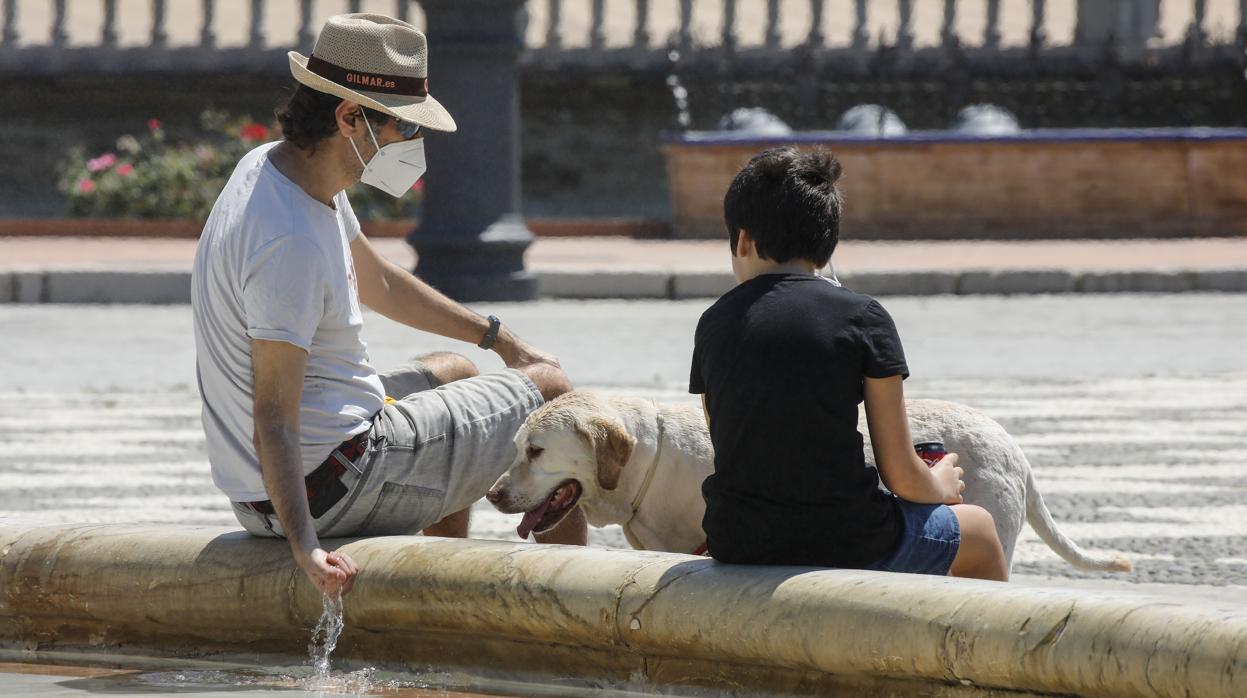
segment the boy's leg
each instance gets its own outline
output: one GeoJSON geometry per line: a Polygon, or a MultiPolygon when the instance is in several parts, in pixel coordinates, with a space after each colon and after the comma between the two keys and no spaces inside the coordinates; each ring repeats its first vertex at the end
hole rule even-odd
{"type": "Polygon", "coordinates": [[[993,517],[988,511],[978,506],[961,504],[950,507],[958,519],[961,531],[961,542],[949,572],[951,576],[1003,581],[1008,581],[1008,570],[1002,545],[998,537],[993,517]]]}

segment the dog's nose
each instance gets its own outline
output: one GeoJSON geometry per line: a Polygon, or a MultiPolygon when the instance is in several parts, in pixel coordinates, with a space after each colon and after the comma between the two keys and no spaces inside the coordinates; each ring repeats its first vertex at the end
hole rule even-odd
{"type": "Polygon", "coordinates": [[[490,489],[485,496],[487,500],[492,504],[497,504],[502,499],[503,495],[500,489],[495,487],[490,489]]]}

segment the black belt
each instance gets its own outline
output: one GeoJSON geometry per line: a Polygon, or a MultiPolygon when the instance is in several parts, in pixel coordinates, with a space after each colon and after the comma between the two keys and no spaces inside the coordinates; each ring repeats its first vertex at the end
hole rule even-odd
{"type": "MultiPolygon", "coordinates": [[[[365,431],[340,444],[323,463],[305,477],[306,493],[312,517],[319,518],[341,499],[349,490],[342,482],[340,478],[348,469],[345,462],[354,463],[366,452],[369,432],[365,431]]],[[[241,503],[254,511],[266,515],[275,515],[276,511],[270,499],[241,503]]]]}

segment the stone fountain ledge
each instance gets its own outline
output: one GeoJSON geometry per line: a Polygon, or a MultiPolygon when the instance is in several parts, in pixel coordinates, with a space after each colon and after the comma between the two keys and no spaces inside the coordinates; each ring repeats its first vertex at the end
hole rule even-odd
{"type": "MultiPolygon", "coordinates": [[[[881,696],[1039,695],[1232,697],[1247,695],[1247,609],[1183,604],[1142,595],[1077,591],[859,571],[727,566],[685,555],[414,537],[388,537],[343,543],[363,571],[345,605],[346,628],[334,657],[419,671],[433,668],[575,686],[663,687],[682,691],[881,696]]],[[[0,645],[29,659],[80,651],[200,658],[225,655],[301,655],[321,608],[320,598],[292,564],[285,544],[216,528],[34,525],[0,521],[0,645]]]]}

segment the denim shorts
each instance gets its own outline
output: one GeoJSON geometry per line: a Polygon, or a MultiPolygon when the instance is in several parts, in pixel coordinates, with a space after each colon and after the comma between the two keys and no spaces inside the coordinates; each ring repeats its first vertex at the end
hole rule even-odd
{"type": "Polygon", "coordinates": [[[863,568],[870,570],[920,574],[947,575],[960,546],[960,524],[955,514],[948,505],[915,504],[896,498],[902,521],[902,532],[897,547],[882,559],[863,568]]]}
{"type": "MultiPolygon", "coordinates": [[[[415,361],[380,376],[387,395],[395,397],[373,418],[366,451],[340,479],[349,491],[314,522],[318,536],[327,537],[414,534],[480,499],[515,459],[514,436],[529,414],[544,403],[540,391],[524,373],[510,369],[440,385],[427,368],[415,361]]],[[[268,537],[285,536],[277,516],[261,514],[242,504],[233,503],[234,515],[250,534],[268,537]]]]}

